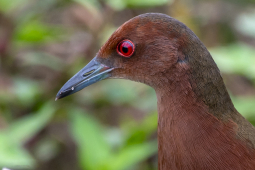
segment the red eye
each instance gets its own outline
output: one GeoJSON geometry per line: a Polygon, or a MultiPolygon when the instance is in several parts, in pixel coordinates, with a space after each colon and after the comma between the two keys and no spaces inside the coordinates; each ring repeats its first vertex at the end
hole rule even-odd
{"type": "Polygon", "coordinates": [[[117,51],[121,56],[126,57],[130,57],[134,52],[134,44],[129,40],[124,40],[120,42],[117,47],[117,51]]]}

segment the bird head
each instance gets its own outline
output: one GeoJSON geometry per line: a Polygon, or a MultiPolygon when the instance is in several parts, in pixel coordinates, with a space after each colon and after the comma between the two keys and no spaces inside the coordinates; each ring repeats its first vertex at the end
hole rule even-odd
{"type": "Polygon", "coordinates": [[[116,30],[101,48],[95,57],[82,69],[75,75],[61,88],[56,97],[56,99],[62,98],[78,91],[98,81],[108,78],[121,78],[144,83],[156,89],[162,88],[166,83],[169,87],[170,82],[177,82],[191,70],[198,76],[205,74],[199,71],[205,66],[206,66],[204,71],[216,66],[209,53],[194,33],[186,26],[184,24],[173,18],[163,14],[153,13],[148,13],[137,16],[126,22],[116,30]],[[199,55],[196,54],[200,51],[199,55]]]}

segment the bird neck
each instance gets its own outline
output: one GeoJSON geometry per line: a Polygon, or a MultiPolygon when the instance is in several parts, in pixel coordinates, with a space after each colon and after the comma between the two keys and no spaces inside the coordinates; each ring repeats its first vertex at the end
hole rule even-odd
{"type": "MultiPolygon", "coordinates": [[[[248,127],[252,132],[254,129],[235,109],[230,99],[224,96],[218,96],[212,93],[207,97],[212,99],[208,101],[200,97],[195,88],[200,82],[191,82],[189,74],[176,74],[174,75],[182,78],[175,77],[175,82],[167,81],[171,84],[165,84],[165,87],[155,88],[158,102],[158,150],[159,170],[178,169],[188,169],[193,166],[194,169],[208,167],[209,161],[216,160],[217,163],[224,164],[224,161],[230,166],[231,162],[227,162],[228,160],[220,161],[221,156],[231,156],[231,150],[236,150],[237,147],[240,153],[246,153],[245,149],[246,145],[241,138],[251,142],[250,148],[254,147],[254,134],[252,138],[247,135],[238,132],[243,130],[248,127]],[[233,106],[226,110],[222,110],[222,107],[217,103],[220,97],[225,98],[223,105],[233,106]],[[216,103],[217,107],[210,107],[211,103],[216,103]],[[228,145],[229,141],[234,143],[233,147],[228,145]],[[203,159],[206,155],[209,159],[203,159]],[[217,147],[217,152],[213,149],[217,147]]],[[[233,155],[233,159],[239,160],[233,155]]]]}

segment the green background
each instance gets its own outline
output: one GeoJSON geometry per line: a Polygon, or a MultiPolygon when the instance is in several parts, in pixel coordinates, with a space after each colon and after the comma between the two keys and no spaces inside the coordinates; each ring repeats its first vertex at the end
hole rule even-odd
{"type": "Polygon", "coordinates": [[[220,69],[223,77],[237,110],[251,122],[255,124],[255,0],[249,0],[108,0],[0,0],[0,168],[4,167],[20,169],[51,170],[157,170],[157,137],[156,133],[157,125],[156,96],[153,89],[145,85],[125,80],[105,80],[88,87],[80,92],[55,102],[55,96],[64,83],[94,57],[100,47],[119,26],[129,19],[137,15],[148,12],[159,12],[167,14],[183,22],[195,32],[208,48],[220,69]]]}

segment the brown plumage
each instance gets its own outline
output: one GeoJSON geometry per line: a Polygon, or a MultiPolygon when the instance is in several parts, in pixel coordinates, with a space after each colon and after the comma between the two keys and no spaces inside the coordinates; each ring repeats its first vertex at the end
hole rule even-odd
{"type": "Polygon", "coordinates": [[[100,66],[101,71],[93,73],[90,77],[77,78],[78,75],[82,75],[86,72],[95,70],[94,64],[92,69],[91,63],[87,66],[65,84],[59,92],[56,98],[61,98],[73,93],[95,82],[108,77],[123,78],[144,83],[155,89],[158,101],[158,165],[160,170],[189,169],[222,169],[255,169],[255,128],[245,119],[238,112],[233,105],[222,79],[220,72],[207,49],[194,33],[186,26],[177,20],[166,15],[162,14],[149,13],[138,16],[128,21],[118,28],[109,39],[102,47],[93,61],[100,66]],[[124,40],[131,41],[127,47],[134,50],[125,54],[127,49],[125,45],[123,55],[119,50],[119,43],[124,40]],[[128,57],[126,54],[132,54],[128,57]],[[95,80],[95,76],[99,77],[95,80]]]}

